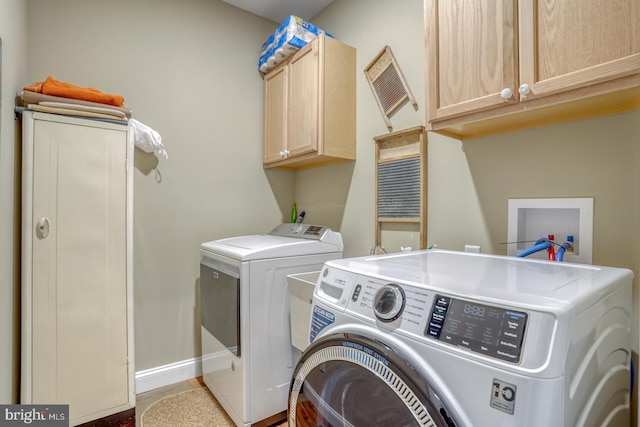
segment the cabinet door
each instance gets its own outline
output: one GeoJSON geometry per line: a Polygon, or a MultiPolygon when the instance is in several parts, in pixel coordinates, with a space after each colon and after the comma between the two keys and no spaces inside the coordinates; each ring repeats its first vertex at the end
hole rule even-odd
{"type": "MultiPolygon", "coordinates": [[[[500,94],[506,88],[517,94],[517,90],[516,11],[515,0],[425,0],[427,97],[427,116],[429,121],[457,116],[502,105],[506,102],[500,94]]],[[[510,102],[516,102],[516,96],[510,98],[510,102]]]]}
{"type": "Polygon", "coordinates": [[[318,150],[319,133],[320,84],[320,70],[319,43],[309,43],[289,64],[289,124],[288,143],[289,157],[297,156],[318,150]]]}
{"type": "Polygon", "coordinates": [[[285,66],[266,75],[264,81],[264,163],[269,163],[283,159],[287,145],[287,126],[288,88],[288,67],[285,66]]]}
{"type": "Polygon", "coordinates": [[[28,311],[31,315],[31,397],[33,403],[53,403],[70,404],[70,421],[95,419],[91,416],[127,404],[129,398],[128,347],[126,210],[127,196],[127,132],[101,128],[35,120],[33,145],[32,222],[34,229],[31,241],[32,260],[31,305],[28,311]]]}
{"type": "Polygon", "coordinates": [[[594,84],[638,73],[640,69],[640,37],[638,30],[640,15],[640,0],[594,1],[574,0],[552,1],[520,1],[520,84],[528,84],[532,92],[525,100],[540,96],[588,86],[594,84]]]}

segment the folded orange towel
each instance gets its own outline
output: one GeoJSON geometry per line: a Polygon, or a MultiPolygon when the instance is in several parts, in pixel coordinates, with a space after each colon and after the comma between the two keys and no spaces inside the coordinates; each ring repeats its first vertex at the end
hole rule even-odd
{"type": "Polygon", "coordinates": [[[119,95],[110,94],[104,93],[94,88],[87,88],[81,87],[68,83],[58,81],[50,76],[43,82],[37,82],[30,86],[26,86],[22,89],[30,91],[49,95],[82,100],[122,107],[124,103],[124,97],[119,95]]]}

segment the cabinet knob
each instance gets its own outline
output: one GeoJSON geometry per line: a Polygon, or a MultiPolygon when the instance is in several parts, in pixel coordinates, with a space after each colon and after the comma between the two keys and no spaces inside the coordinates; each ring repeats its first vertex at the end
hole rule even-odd
{"type": "Polygon", "coordinates": [[[284,155],[285,157],[289,155],[290,154],[289,150],[284,150],[284,155]]]}
{"type": "Polygon", "coordinates": [[[38,238],[45,238],[48,236],[50,229],[50,222],[48,218],[47,217],[43,217],[38,221],[37,225],[36,234],[38,238]]]}
{"type": "Polygon", "coordinates": [[[531,91],[530,87],[528,84],[524,83],[519,87],[518,92],[523,96],[527,96],[531,91]]]}
{"type": "Polygon", "coordinates": [[[501,97],[506,100],[508,100],[512,98],[513,97],[513,93],[511,89],[509,88],[504,88],[501,92],[501,97]]]}
{"type": "Polygon", "coordinates": [[[285,151],[280,151],[279,155],[280,155],[281,158],[284,158],[285,156],[285,151]]]}

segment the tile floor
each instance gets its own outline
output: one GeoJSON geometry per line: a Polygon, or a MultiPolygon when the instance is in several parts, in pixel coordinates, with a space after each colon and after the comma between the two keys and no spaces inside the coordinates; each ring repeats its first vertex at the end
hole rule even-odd
{"type": "MultiPolygon", "coordinates": [[[[196,388],[206,387],[201,376],[190,380],[177,383],[156,389],[136,395],[136,426],[141,426],[140,419],[144,411],[153,403],[166,397],[196,388]]],[[[289,423],[285,422],[275,427],[287,427],[289,423]]]]}

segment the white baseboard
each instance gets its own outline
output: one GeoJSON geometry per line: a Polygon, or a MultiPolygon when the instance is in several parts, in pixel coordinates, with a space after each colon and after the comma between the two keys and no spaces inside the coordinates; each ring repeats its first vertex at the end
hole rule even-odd
{"type": "Polygon", "coordinates": [[[135,380],[136,394],[138,394],[168,385],[198,377],[202,375],[202,362],[200,357],[199,357],[141,371],[135,373],[135,380]]]}

